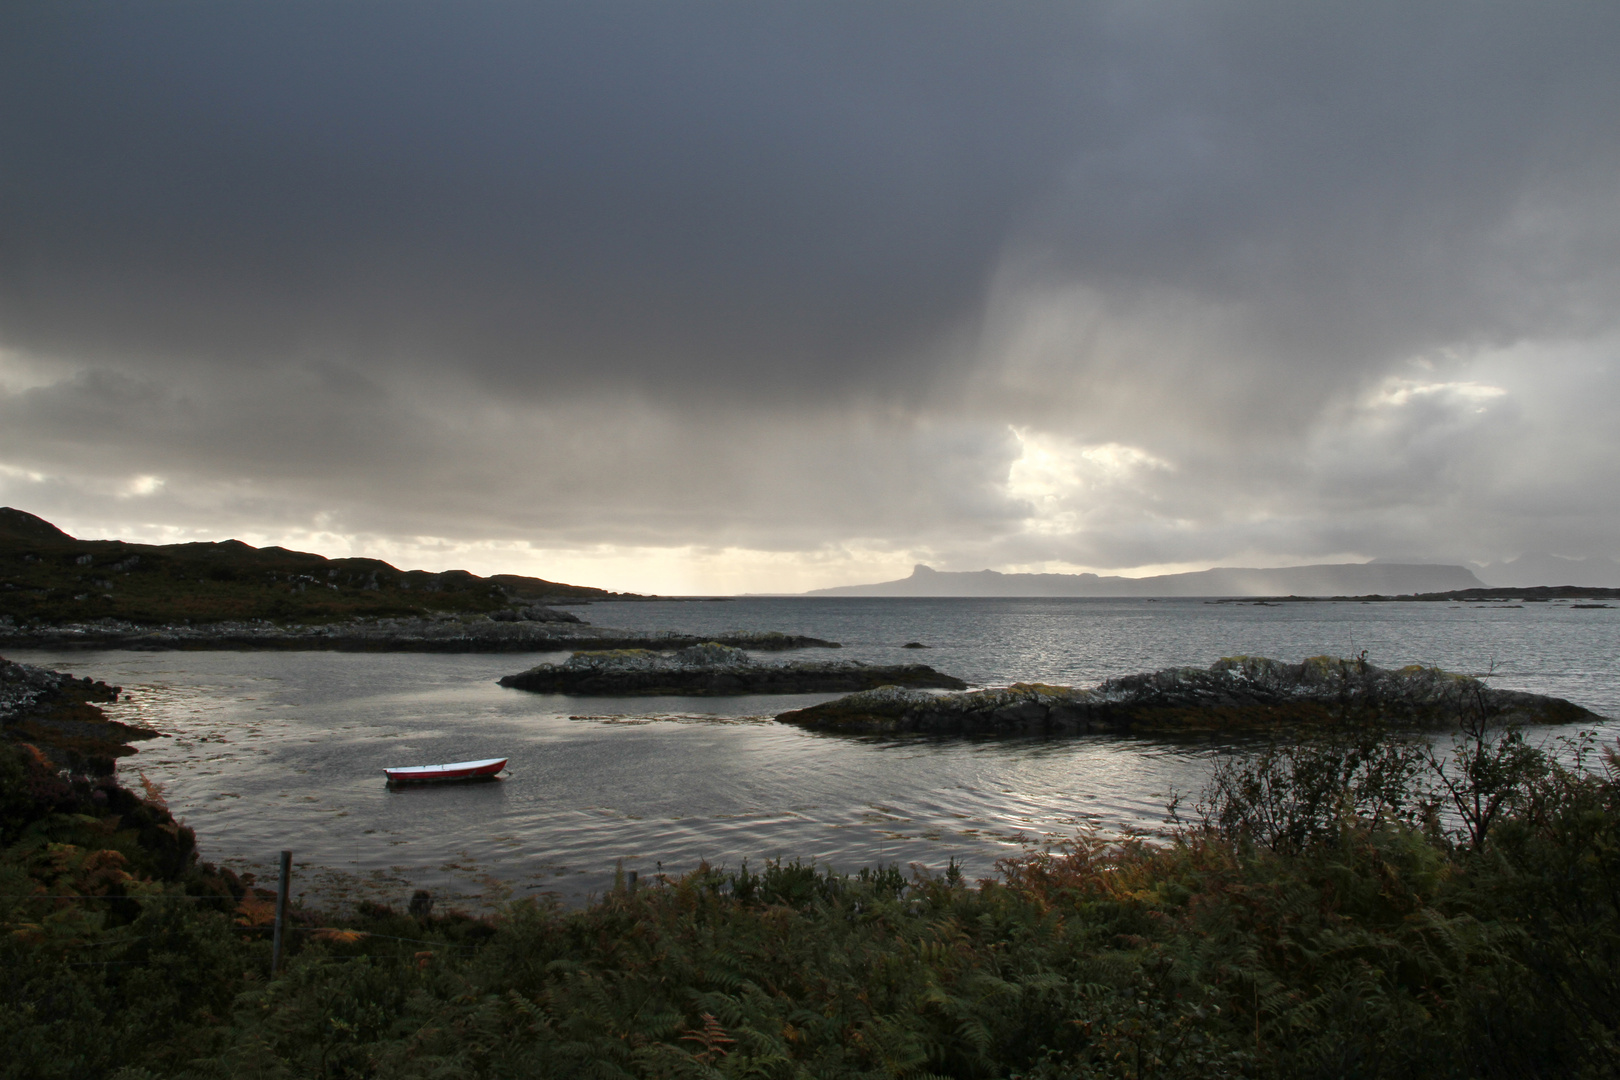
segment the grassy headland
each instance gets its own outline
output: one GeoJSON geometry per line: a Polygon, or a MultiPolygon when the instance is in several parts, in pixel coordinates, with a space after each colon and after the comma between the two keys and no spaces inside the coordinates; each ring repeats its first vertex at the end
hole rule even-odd
{"type": "Polygon", "coordinates": [[[220,622],[260,619],[303,624],[323,624],[363,618],[489,613],[510,609],[514,604],[632,598],[626,594],[515,575],[480,577],[465,571],[402,571],[379,559],[334,559],[278,547],[256,548],[238,541],[161,545],[77,540],[44,520],[12,508],[0,508],[0,618],[23,624],[56,625],[110,619],[141,625],[220,622]]]}
{"type": "MultiPolygon", "coordinates": [[[[581,909],[518,901],[491,917],[369,906],[347,913],[295,910],[283,972],[269,976],[269,893],[198,861],[192,837],[150,789],[138,795],[76,767],[53,746],[27,742],[9,721],[0,759],[0,1078],[443,1077],[1598,1077],[1615,1075],[1620,1043],[1620,783],[1613,758],[1583,739],[1561,760],[1473,718],[1442,757],[1367,725],[1308,743],[1280,744],[1221,766],[1172,843],[1081,841],[1007,862],[995,881],[875,869],[848,876],[793,862],[727,871],[707,867],[613,892],[581,909]]],[[[34,696],[21,712],[72,699],[34,696]]]]}

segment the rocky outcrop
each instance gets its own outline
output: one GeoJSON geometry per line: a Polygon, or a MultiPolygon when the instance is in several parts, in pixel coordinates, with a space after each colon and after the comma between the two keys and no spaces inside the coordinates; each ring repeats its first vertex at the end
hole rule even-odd
{"type": "Polygon", "coordinates": [[[907,687],[961,689],[967,684],[924,665],[871,665],[854,661],[801,661],[778,664],[759,663],[741,648],[710,642],[669,653],[640,649],[577,652],[563,664],[543,665],[500,679],[500,685],[526,690],[587,696],[650,695],[719,695],[828,692],[863,690],[891,684],[907,687]]]}
{"type": "Polygon", "coordinates": [[[937,695],[888,686],[777,716],[779,721],[816,729],[854,733],[1001,734],[1010,733],[1181,733],[1240,730],[1271,726],[1380,720],[1400,726],[1451,725],[1468,712],[1481,710],[1498,722],[1569,723],[1600,719],[1595,714],[1562,699],[1492,688],[1474,678],[1416,665],[1390,670],[1357,661],[1318,656],[1295,665],[1256,657],[1226,658],[1206,668],[1176,668],[1112,679],[1091,690],[1023,683],[1005,688],[937,695]]]}
{"type": "MultiPolygon", "coordinates": [[[[587,625],[571,615],[546,609],[527,609],[517,618],[467,617],[362,619],[322,624],[281,624],[266,620],[147,626],[110,619],[57,626],[19,626],[0,621],[0,648],[91,648],[209,650],[216,649],[447,652],[531,652],[649,648],[675,649],[703,643],[711,638],[666,631],[632,631],[587,625]],[[547,611],[560,618],[529,616],[528,610],[547,611]]],[[[838,643],[810,637],[771,632],[725,634],[714,641],[754,650],[771,651],[805,648],[838,648],[838,643]]]]}
{"type": "Polygon", "coordinates": [[[221,911],[232,911],[244,892],[235,875],[198,862],[194,831],[175,819],[163,804],[159,786],[146,786],[145,798],[117,784],[115,760],[136,752],[130,741],[159,737],[160,732],[108,719],[97,704],[116,701],[121,689],[95,680],[0,658],[0,845],[22,842],[9,855],[42,850],[44,844],[68,858],[7,860],[33,878],[30,889],[36,896],[89,891],[104,898],[131,894],[128,885],[146,876],[185,881],[187,898],[218,897],[221,911]]]}
{"type": "Polygon", "coordinates": [[[557,623],[568,623],[579,624],[584,622],[579,617],[571,613],[540,605],[532,605],[526,607],[505,609],[489,613],[488,617],[493,621],[504,622],[519,622],[523,621],[557,623]]]}
{"type": "Polygon", "coordinates": [[[113,773],[115,759],[135,752],[128,742],[156,737],[158,732],[108,719],[96,705],[116,701],[121,688],[83,677],[0,659],[0,739],[32,745],[58,769],[104,776],[113,773]]]}

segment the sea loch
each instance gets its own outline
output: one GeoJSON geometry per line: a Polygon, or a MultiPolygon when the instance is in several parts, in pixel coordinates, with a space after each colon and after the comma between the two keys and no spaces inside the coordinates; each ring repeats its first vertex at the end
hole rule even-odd
{"type": "MultiPolygon", "coordinates": [[[[970,875],[989,874],[996,859],[1081,829],[1155,829],[1170,791],[1196,791],[1221,740],[1173,741],[1104,736],[997,740],[861,739],[812,733],[776,723],[770,717],[835,695],[710,698],[577,698],[504,689],[495,680],[546,656],[215,652],[28,652],[11,657],[119,683],[130,699],[108,710],[167,732],[121,764],[128,783],[139,773],[163,784],[171,807],[197,830],[207,859],[267,867],[283,846],[296,851],[301,888],[313,897],[365,895],[398,901],[417,886],[469,905],[504,895],[555,892],[574,900],[605,888],[618,864],[646,872],[777,858],[815,859],[845,870],[880,863],[944,865],[954,857],[970,875]],[[458,789],[389,791],[377,771],[383,764],[510,757],[509,777],[498,783],[458,789]]],[[[596,625],[717,635],[736,630],[777,630],[842,641],[839,656],[879,663],[926,662],[980,686],[1030,681],[1089,686],[1105,678],[1243,653],[1293,660],[1324,653],[1490,674],[1490,685],[1564,697],[1610,718],[1620,715],[1620,610],[1557,604],[1299,603],[1273,607],[1188,600],[762,599],[718,602],[604,603],[577,610],[596,625]]]]}

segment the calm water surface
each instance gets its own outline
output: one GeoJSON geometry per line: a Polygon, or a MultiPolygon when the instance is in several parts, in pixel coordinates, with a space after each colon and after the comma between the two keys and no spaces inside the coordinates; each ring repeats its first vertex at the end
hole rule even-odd
{"type": "MultiPolygon", "coordinates": [[[[1110,831],[1157,828],[1170,790],[1197,790],[1219,745],[1166,743],[1109,736],[981,741],[867,740],[812,734],[772,723],[770,716],[832,695],[727,698],[577,699],[502,689],[494,679],[558,655],[30,652],[12,657],[119,683],[132,698],[111,711],[165,731],[122,768],[162,784],[172,808],[197,830],[205,857],[261,872],[283,846],[295,850],[301,891],[329,900],[365,895],[398,902],[417,886],[468,904],[547,891],[574,900],[605,888],[618,864],[647,873],[770,858],[813,859],[844,870],[886,862],[941,868],[953,857],[972,875],[991,874],[995,860],[1088,826],[1110,831]],[[508,756],[511,777],[495,784],[391,791],[382,784],[382,766],[508,756]]],[[[1620,716],[1620,610],[1578,610],[1567,604],[1502,605],[1303,603],[1270,607],[1185,601],[1103,600],[883,600],[797,599],[597,604],[581,611],[594,624],[635,629],[780,630],[843,641],[840,657],[889,662],[922,661],[981,685],[1033,680],[1083,685],[1116,675],[1249,653],[1287,659],[1361,652],[1383,666],[1415,662],[1492,675],[1493,684],[1564,696],[1607,716],[1620,716]],[[930,645],[928,653],[899,648],[909,640],[930,645]]]]}

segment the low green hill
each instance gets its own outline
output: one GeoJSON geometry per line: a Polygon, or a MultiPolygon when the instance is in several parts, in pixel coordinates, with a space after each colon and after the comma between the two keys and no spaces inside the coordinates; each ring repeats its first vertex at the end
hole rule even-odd
{"type": "Polygon", "coordinates": [[[363,558],[335,559],[278,547],[256,548],[239,541],[161,545],[79,540],[34,515],[11,508],[0,508],[0,618],[56,624],[111,618],[142,624],[268,619],[280,622],[321,623],[362,617],[491,612],[522,604],[621,598],[632,596],[516,575],[477,576],[465,571],[403,571],[383,561],[363,558]]]}

